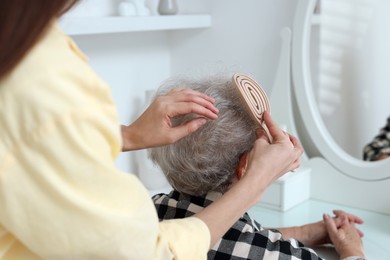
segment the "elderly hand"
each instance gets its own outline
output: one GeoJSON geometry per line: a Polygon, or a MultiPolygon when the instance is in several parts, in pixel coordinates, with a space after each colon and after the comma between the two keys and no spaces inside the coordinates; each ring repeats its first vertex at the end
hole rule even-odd
{"type": "MultiPolygon", "coordinates": [[[[300,241],[306,246],[310,247],[330,243],[332,242],[330,238],[324,221],[317,221],[319,222],[312,223],[297,227],[288,228],[277,228],[283,235],[284,239],[294,238],[300,241]]],[[[333,220],[337,228],[339,228],[344,224],[343,219],[346,218],[351,222],[358,224],[362,224],[363,220],[355,215],[347,213],[341,210],[333,210],[334,215],[333,220]]],[[[358,229],[356,229],[360,237],[363,237],[363,233],[358,229]]]]}
{"type": "Polygon", "coordinates": [[[258,138],[255,143],[253,148],[248,155],[248,163],[246,173],[242,179],[251,178],[251,181],[259,188],[260,186],[259,197],[264,190],[264,189],[285,173],[294,170],[300,166],[300,157],[303,152],[303,148],[297,138],[281,130],[272,119],[268,112],[265,112],[263,116],[265,123],[272,138],[272,144],[270,141],[265,131],[261,130],[258,134],[258,138]]]}
{"type": "Polygon", "coordinates": [[[351,220],[344,214],[340,215],[341,225],[338,226],[335,219],[324,213],[323,219],[331,241],[334,245],[336,250],[339,254],[341,259],[343,259],[349,256],[360,256],[364,257],[364,251],[363,244],[361,238],[361,234],[355,226],[355,222],[351,220]]]}
{"type": "Polygon", "coordinates": [[[158,96],[146,110],[135,122],[128,126],[122,126],[123,147],[122,150],[125,151],[134,150],[171,144],[200,128],[207,121],[206,118],[213,120],[217,119],[218,110],[214,105],[215,100],[202,93],[189,89],[177,88],[162,96],[158,96]],[[177,127],[172,127],[171,118],[180,115],[188,113],[194,113],[199,115],[199,117],[177,127]]]}

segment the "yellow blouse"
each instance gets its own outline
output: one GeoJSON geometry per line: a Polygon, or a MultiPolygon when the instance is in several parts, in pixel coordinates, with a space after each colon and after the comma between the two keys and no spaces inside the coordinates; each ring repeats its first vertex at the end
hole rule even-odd
{"type": "Polygon", "coordinates": [[[37,258],[56,259],[205,259],[210,241],[210,235],[207,226],[200,219],[192,217],[184,219],[159,222],[155,209],[146,189],[134,175],[123,173],[115,168],[115,160],[121,149],[121,137],[117,114],[109,88],[92,70],[74,44],[61,30],[55,22],[44,36],[10,74],[0,82],[0,259],[33,259],[37,258]]]}

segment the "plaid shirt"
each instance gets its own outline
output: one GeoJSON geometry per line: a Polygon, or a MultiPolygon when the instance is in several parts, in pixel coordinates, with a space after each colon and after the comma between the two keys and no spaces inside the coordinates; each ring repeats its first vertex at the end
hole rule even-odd
{"type": "MultiPolygon", "coordinates": [[[[312,249],[304,247],[302,243],[294,239],[284,240],[280,232],[276,230],[265,229],[246,213],[225,233],[225,234],[208,253],[208,259],[228,260],[261,259],[296,260],[301,259],[306,260],[321,259],[312,249]]],[[[210,192],[204,197],[198,197],[183,195],[176,191],[173,191],[169,194],[158,194],[152,197],[160,220],[167,219],[183,218],[193,215],[209,205],[219,197],[222,193],[210,192]]]]}
{"type": "Polygon", "coordinates": [[[381,129],[379,134],[375,137],[371,143],[367,144],[364,148],[363,155],[363,159],[367,161],[374,161],[378,159],[382,154],[389,154],[390,156],[390,117],[388,118],[387,119],[387,124],[381,129]]]}

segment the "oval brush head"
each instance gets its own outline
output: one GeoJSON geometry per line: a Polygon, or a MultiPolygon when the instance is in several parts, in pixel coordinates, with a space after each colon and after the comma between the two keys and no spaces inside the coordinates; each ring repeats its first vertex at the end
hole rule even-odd
{"type": "MultiPolygon", "coordinates": [[[[256,81],[249,77],[239,73],[233,74],[233,81],[239,91],[238,91],[242,100],[253,119],[258,122],[259,126],[265,128],[263,122],[263,113],[266,111],[270,111],[270,105],[269,100],[265,92],[262,88],[256,81]]],[[[268,129],[264,129],[268,132],[268,129]]]]}

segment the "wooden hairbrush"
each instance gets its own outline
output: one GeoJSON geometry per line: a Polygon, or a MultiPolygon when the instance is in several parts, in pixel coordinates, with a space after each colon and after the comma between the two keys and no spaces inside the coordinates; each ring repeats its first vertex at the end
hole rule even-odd
{"type": "Polygon", "coordinates": [[[249,77],[239,73],[233,74],[233,82],[237,89],[240,97],[251,116],[258,124],[258,125],[264,129],[267,134],[269,141],[272,142],[272,139],[270,135],[267,127],[263,119],[263,115],[265,111],[270,111],[270,105],[268,97],[263,89],[256,81],[249,77]]]}

